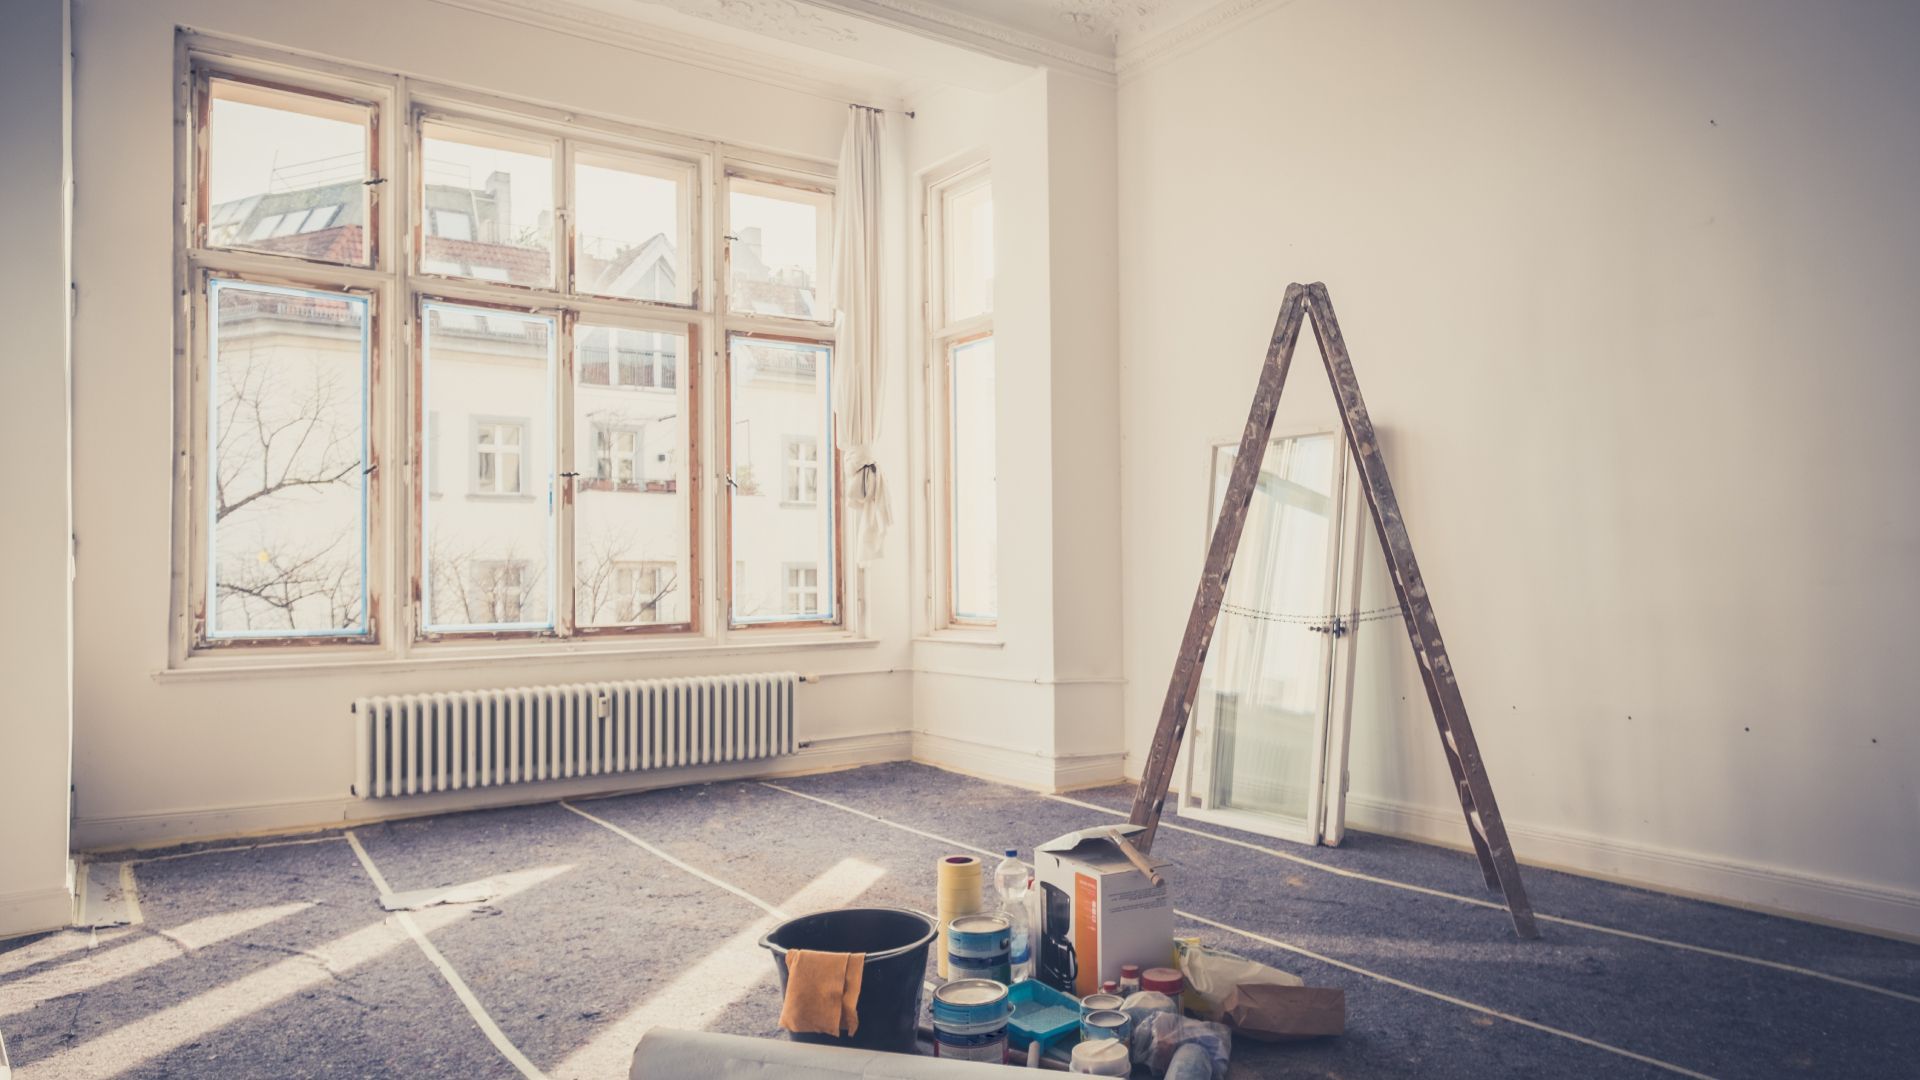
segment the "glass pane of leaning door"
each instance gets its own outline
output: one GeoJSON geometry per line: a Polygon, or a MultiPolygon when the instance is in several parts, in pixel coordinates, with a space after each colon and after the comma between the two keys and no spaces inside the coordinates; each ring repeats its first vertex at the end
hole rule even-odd
{"type": "MultiPolygon", "coordinates": [[[[1314,619],[1332,612],[1333,557],[1339,441],[1332,435],[1318,434],[1275,440],[1268,449],[1250,505],[1215,637],[1207,657],[1205,683],[1212,688],[1210,805],[1267,815],[1311,827],[1326,711],[1329,633],[1316,632],[1314,619]]],[[[1234,450],[1225,448],[1215,457],[1215,511],[1233,466],[1234,450]]]]}

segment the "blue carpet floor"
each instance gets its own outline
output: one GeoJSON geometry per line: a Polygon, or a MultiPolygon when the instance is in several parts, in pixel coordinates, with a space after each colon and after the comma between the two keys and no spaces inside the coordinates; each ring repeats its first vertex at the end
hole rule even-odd
{"type": "MultiPolygon", "coordinates": [[[[621,1077],[635,1032],[654,1022],[776,1038],[779,1001],[771,963],[754,944],[778,907],[796,911],[820,898],[930,908],[935,859],[954,850],[1023,849],[1072,829],[1120,820],[1131,792],[1115,788],[1053,798],[904,763],[768,782],[733,782],[393,822],[276,846],[129,855],[143,915],[138,925],[0,943],[0,1026],[20,1080],[102,1077],[621,1077]],[[492,899],[415,911],[406,924],[381,908],[375,874],[392,892],[491,881],[492,899]]],[[[1920,1068],[1920,947],[1532,868],[1525,879],[1539,913],[1593,925],[1544,920],[1542,941],[1520,941],[1488,895],[1471,855],[1357,833],[1338,849],[1310,848],[1172,817],[1154,851],[1172,862],[1180,931],[1347,992],[1349,1029],[1341,1038],[1286,1045],[1236,1044],[1232,1076],[1307,1077],[1915,1077],[1920,1068]]]]}

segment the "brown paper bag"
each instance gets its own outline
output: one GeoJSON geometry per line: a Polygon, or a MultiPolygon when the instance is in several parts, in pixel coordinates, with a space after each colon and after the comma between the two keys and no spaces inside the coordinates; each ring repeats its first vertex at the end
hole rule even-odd
{"type": "Polygon", "coordinates": [[[1261,1041],[1281,1041],[1340,1035],[1344,1032],[1345,1009],[1344,991],[1339,989],[1263,984],[1249,984],[1236,987],[1227,997],[1222,1019],[1236,1034],[1261,1041]]]}

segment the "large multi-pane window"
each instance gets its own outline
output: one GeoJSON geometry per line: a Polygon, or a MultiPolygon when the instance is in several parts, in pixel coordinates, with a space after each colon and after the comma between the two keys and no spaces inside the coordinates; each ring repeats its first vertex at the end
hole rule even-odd
{"type": "Polygon", "coordinates": [[[190,430],[183,438],[181,643],[186,647],[362,643],[706,631],[840,622],[831,375],[834,336],[828,276],[834,198],[823,167],[785,161],[375,73],[298,71],[235,46],[203,57],[192,44],[182,257],[191,287],[182,338],[190,366],[179,382],[190,430]],[[714,376],[720,417],[702,420],[703,372],[714,376]],[[700,469],[728,483],[703,497],[700,469]]]}
{"type": "Polygon", "coordinates": [[[944,435],[938,448],[943,492],[939,552],[934,562],[944,568],[942,615],[948,624],[960,626],[994,624],[998,615],[997,551],[996,360],[992,318],[994,269],[992,188],[985,166],[976,166],[928,186],[929,313],[931,317],[930,400],[939,411],[935,428],[944,435]]]}

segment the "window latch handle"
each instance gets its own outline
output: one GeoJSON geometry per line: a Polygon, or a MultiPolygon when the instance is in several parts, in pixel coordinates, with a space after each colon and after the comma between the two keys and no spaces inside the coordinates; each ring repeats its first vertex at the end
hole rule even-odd
{"type": "Polygon", "coordinates": [[[724,480],[729,489],[737,490],[739,486],[732,472],[724,475],[724,480]]]}

